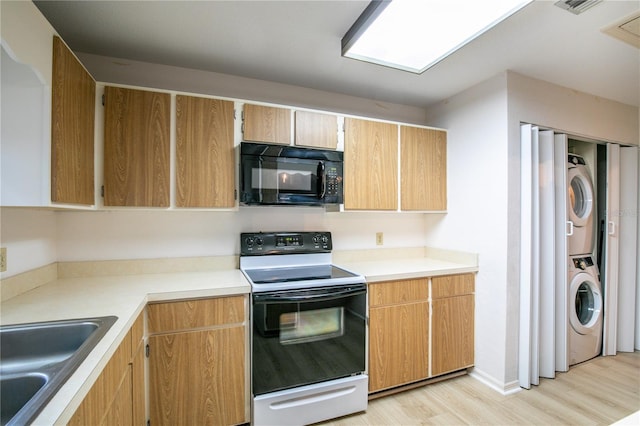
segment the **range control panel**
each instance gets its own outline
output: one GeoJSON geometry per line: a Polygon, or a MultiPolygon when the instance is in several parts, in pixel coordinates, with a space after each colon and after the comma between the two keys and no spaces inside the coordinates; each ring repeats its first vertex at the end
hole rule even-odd
{"type": "Polygon", "coordinates": [[[331,232],[279,232],[277,233],[242,233],[240,238],[241,256],[279,254],[320,253],[330,252],[332,248],[331,232]]]}

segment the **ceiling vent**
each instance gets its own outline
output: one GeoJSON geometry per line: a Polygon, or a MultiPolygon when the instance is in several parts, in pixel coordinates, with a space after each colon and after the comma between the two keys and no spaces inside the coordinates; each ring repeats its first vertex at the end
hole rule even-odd
{"type": "Polygon", "coordinates": [[[640,10],[603,29],[602,30],[603,32],[640,49],[640,10]]]}
{"type": "Polygon", "coordinates": [[[555,5],[576,15],[580,14],[592,7],[601,2],[603,0],[562,0],[556,2],[555,5]]]}

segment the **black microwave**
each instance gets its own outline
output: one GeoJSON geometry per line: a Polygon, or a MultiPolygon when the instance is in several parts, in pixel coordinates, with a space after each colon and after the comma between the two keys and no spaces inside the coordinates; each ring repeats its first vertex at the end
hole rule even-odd
{"type": "Polygon", "coordinates": [[[343,203],[343,152],[287,146],[250,143],[242,142],[240,160],[240,203],[246,205],[301,205],[314,206],[343,203]]]}

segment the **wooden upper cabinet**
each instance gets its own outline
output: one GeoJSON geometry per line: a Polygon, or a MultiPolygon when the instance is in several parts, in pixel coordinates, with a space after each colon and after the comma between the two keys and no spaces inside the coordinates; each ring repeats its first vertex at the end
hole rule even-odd
{"type": "Polygon", "coordinates": [[[345,117],[344,179],[344,209],[359,210],[397,210],[398,202],[398,125],[394,124],[345,117]]]}
{"type": "Polygon", "coordinates": [[[94,141],[95,97],[96,85],[94,80],[59,37],[53,37],[51,144],[51,202],[91,205],[95,204],[94,173],[94,141]]]}
{"type": "Polygon", "coordinates": [[[283,144],[287,145],[291,144],[291,110],[286,108],[281,108],[249,104],[244,104],[243,117],[244,121],[243,126],[244,130],[243,139],[247,141],[263,142],[268,143],[283,144]]]}
{"type": "Polygon", "coordinates": [[[295,145],[302,146],[335,150],[337,147],[337,116],[329,114],[318,113],[305,111],[295,111],[295,145]]]}
{"type": "Polygon", "coordinates": [[[447,191],[446,152],[447,148],[446,137],[446,132],[441,130],[421,128],[401,125],[401,210],[447,210],[447,191]]]}
{"type": "Polygon", "coordinates": [[[234,122],[234,102],[223,100],[177,95],[176,100],[176,206],[181,207],[233,207],[235,203],[234,191],[235,187],[234,122]]]}
{"type": "Polygon", "coordinates": [[[104,206],[130,206],[169,207],[170,167],[170,94],[106,86],[105,91],[104,160],[104,206]]]}

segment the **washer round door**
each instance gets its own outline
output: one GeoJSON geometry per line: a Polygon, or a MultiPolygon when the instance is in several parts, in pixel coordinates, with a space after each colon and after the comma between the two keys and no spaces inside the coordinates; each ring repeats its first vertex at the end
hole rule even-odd
{"type": "Polygon", "coordinates": [[[586,173],[583,168],[573,167],[568,170],[568,180],[569,184],[568,188],[569,216],[575,226],[584,226],[592,213],[593,205],[593,188],[592,183],[589,177],[586,173]]]}
{"type": "Polygon", "coordinates": [[[596,281],[593,276],[585,272],[580,272],[571,280],[569,294],[570,312],[569,316],[571,325],[575,331],[581,334],[588,334],[598,327],[602,319],[602,308],[603,302],[599,284],[596,281]]]}

